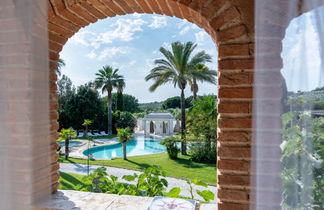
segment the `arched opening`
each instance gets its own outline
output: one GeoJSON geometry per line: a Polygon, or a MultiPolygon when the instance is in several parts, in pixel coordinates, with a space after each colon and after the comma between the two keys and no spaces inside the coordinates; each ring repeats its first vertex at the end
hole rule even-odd
{"type": "Polygon", "coordinates": [[[167,132],[167,123],[163,121],[163,134],[166,134],[167,132]]]}
{"type": "MultiPolygon", "coordinates": [[[[242,138],[237,136],[243,136],[244,141],[250,141],[251,113],[252,82],[251,77],[253,66],[253,34],[253,30],[248,29],[252,24],[252,15],[241,16],[240,9],[241,3],[235,5],[230,2],[224,1],[215,1],[177,2],[172,0],[136,2],[113,1],[109,2],[100,1],[84,2],[66,2],[51,0],[49,3],[49,29],[51,72],[50,78],[52,83],[50,88],[52,96],[52,103],[51,110],[55,114],[57,105],[55,97],[55,87],[54,83],[56,79],[55,71],[58,54],[66,42],[76,31],[85,26],[100,19],[117,15],[128,14],[135,12],[140,13],[151,13],[164,14],[177,17],[188,20],[203,28],[208,32],[219,48],[219,89],[218,94],[219,98],[218,107],[219,114],[218,119],[218,138],[220,146],[218,148],[218,170],[222,173],[218,173],[219,193],[219,199],[225,201],[220,205],[227,206],[237,201],[230,199],[226,193],[222,193],[222,186],[227,189],[236,188],[223,177],[235,174],[246,177],[248,168],[237,169],[236,167],[229,169],[231,161],[242,161],[242,157],[237,157],[229,151],[242,149],[240,142],[242,138]],[[228,141],[239,142],[233,147],[225,143],[228,141]]],[[[56,137],[55,131],[58,127],[56,121],[58,116],[51,117],[53,136],[54,140],[56,137]]],[[[243,149],[246,153],[246,157],[243,157],[243,161],[249,161],[249,144],[244,144],[243,149]]],[[[249,9],[253,8],[251,4],[244,6],[249,9]]]]}
{"type": "Polygon", "coordinates": [[[150,133],[153,134],[154,134],[155,130],[155,123],[152,121],[150,121],[150,133]]]}

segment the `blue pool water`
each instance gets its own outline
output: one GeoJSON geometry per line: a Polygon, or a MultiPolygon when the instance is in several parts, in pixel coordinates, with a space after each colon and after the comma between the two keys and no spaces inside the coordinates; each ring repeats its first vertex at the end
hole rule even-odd
{"type": "MultiPolygon", "coordinates": [[[[80,146],[82,143],[78,141],[69,141],[69,147],[73,147],[80,146]]],[[[57,143],[60,145],[61,146],[65,146],[65,141],[61,141],[57,143]]]]}
{"type": "MultiPolygon", "coordinates": [[[[128,156],[147,155],[166,151],[166,147],[162,145],[159,144],[160,140],[156,140],[148,138],[141,137],[137,137],[136,139],[128,141],[126,144],[127,157],[128,156]]],[[[122,145],[121,143],[116,143],[118,144],[102,146],[91,148],[88,150],[86,150],[82,153],[87,156],[89,153],[92,154],[95,159],[109,159],[117,157],[121,157],[123,156],[122,145]]]]}

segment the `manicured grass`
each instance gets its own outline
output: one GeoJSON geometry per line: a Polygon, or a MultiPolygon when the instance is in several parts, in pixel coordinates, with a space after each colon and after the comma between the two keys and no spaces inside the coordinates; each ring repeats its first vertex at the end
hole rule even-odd
{"type": "Polygon", "coordinates": [[[72,173],[68,173],[60,172],[60,180],[59,178],[60,187],[58,187],[62,190],[75,190],[75,187],[79,185],[80,184],[82,184],[81,180],[83,176],[83,175],[76,174],[72,173]]]}
{"type": "MultiPolygon", "coordinates": [[[[166,172],[167,176],[184,179],[197,179],[205,182],[211,185],[216,185],[216,165],[212,164],[196,163],[189,160],[190,156],[186,156],[180,155],[178,160],[170,160],[166,152],[161,153],[150,155],[128,157],[128,160],[119,159],[109,160],[102,160],[90,161],[90,164],[95,165],[110,166],[129,169],[138,170],[142,170],[151,166],[156,165],[160,166],[166,172]]],[[[62,155],[58,162],[71,163],[87,164],[87,160],[82,159],[70,158],[67,162],[62,155]]]]}

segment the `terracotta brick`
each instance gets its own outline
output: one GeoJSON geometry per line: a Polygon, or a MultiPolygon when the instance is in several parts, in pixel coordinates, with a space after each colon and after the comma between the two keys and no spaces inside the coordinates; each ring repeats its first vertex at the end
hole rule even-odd
{"type": "Polygon", "coordinates": [[[252,121],[251,117],[232,117],[234,118],[225,117],[227,118],[223,117],[225,118],[220,118],[218,121],[218,126],[220,129],[223,128],[251,128],[252,126],[252,121]]]}
{"type": "Polygon", "coordinates": [[[153,12],[150,7],[149,7],[145,1],[146,0],[135,0],[141,8],[144,13],[152,14],[153,12]]]}
{"type": "Polygon", "coordinates": [[[223,174],[222,170],[227,170],[241,172],[248,172],[250,169],[250,161],[242,160],[218,160],[217,165],[218,163],[218,168],[223,174]]]}
{"type": "Polygon", "coordinates": [[[224,202],[222,203],[218,203],[218,209],[223,210],[248,210],[250,209],[248,204],[234,203],[224,202]]]}
{"type": "Polygon", "coordinates": [[[157,0],[158,3],[163,13],[164,14],[168,16],[173,16],[172,12],[170,10],[166,1],[167,0],[157,0]]]}
{"type": "Polygon", "coordinates": [[[242,37],[242,36],[247,34],[246,27],[247,26],[241,25],[237,25],[239,26],[234,26],[230,28],[222,30],[221,30],[217,33],[219,42],[220,41],[223,42],[231,41],[236,39],[242,37]]]}
{"type": "Polygon", "coordinates": [[[249,102],[222,102],[218,104],[218,112],[223,114],[224,113],[230,113],[243,114],[248,113],[246,114],[252,113],[252,104],[249,102]]]}
{"type": "Polygon", "coordinates": [[[101,11],[96,9],[92,4],[90,4],[86,1],[81,1],[79,4],[90,14],[95,18],[97,19],[101,19],[106,18],[106,14],[105,16],[101,11]]]}
{"type": "Polygon", "coordinates": [[[232,59],[220,60],[219,63],[219,68],[222,69],[254,69],[254,59],[248,58],[250,59],[232,59]]]}
{"type": "Polygon", "coordinates": [[[220,158],[239,158],[237,159],[243,158],[247,158],[247,159],[251,158],[251,148],[246,146],[228,146],[220,144],[221,145],[218,149],[217,154],[218,154],[220,158]]]}
{"type": "Polygon", "coordinates": [[[240,88],[221,88],[223,87],[219,88],[218,95],[221,98],[253,98],[253,89],[252,87],[240,88]]]}
{"type": "Polygon", "coordinates": [[[226,186],[248,186],[250,185],[250,181],[251,179],[249,175],[239,175],[223,174],[219,174],[218,177],[218,181],[219,185],[226,186]]]}
{"type": "Polygon", "coordinates": [[[119,5],[118,5],[113,1],[100,0],[102,3],[106,5],[106,7],[110,9],[111,11],[117,15],[124,15],[127,13],[124,10],[119,7],[119,5]]]}
{"type": "Polygon", "coordinates": [[[49,23],[48,26],[48,30],[51,32],[53,32],[59,35],[61,35],[67,37],[71,37],[74,33],[71,31],[65,29],[59,26],[55,25],[51,23],[49,23]]]}
{"type": "Polygon", "coordinates": [[[221,44],[218,49],[219,55],[220,57],[235,56],[247,56],[251,55],[250,50],[250,45],[248,44],[226,44],[228,45],[221,44]]]}
{"type": "Polygon", "coordinates": [[[252,135],[250,131],[222,131],[218,133],[218,141],[235,142],[250,142],[252,137],[252,135]]]}
{"type": "Polygon", "coordinates": [[[178,2],[170,1],[169,2],[170,8],[172,9],[173,13],[173,15],[181,19],[184,19],[184,17],[178,5],[178,2]]]}
{"type": "Polygon", "coordinates": [[[223,189],[221,188],[218,194],[218,198],[220,199],[224,199],[238,201],[248,201],[249,199],[249,192],[245,190],[239,190],[227,189],[223,189]]]}
{"type": "Polygon", "coordinates": [[[157,0],[149,0],[151,1],[147,1],[147,2],[150,6],[152,9],[154,13],[158,14],[162,14],[162,11],[161,11],[157,2],[157,0]]]}
{"type": "Polygon", "coordinates": [[[201,10],[201,14],[208,20],[210,20],[214,18],[222,9],[229,7],[230,4],[225,0],[219,0],[215,1],[211,1],[207,2],[201,10]]]}
{"type": "Polygon", "coordinates": [[[119,5],[119,7],[123,9],[126,13],[127,14],[135,13],[134,12],[134,10],[128,6],[128,5],[125,0],[119,0],[114,2],[116,3],[114,4],[119,5]]]}
{"type": "Polygon", "coordinates": [[[89,22],[84,19],[79,17],[67,10],[63,1],[61,0],[50,0],[50,2],[56,14],[63,17],[68,20],[69,20],[74,23],[78,25],[83,26],[89,24],[89,22]]]}
{"type": "Polygon", "coordinates": [[[88,0],[88,2],[92,4],[93,8],[94,7],[103,14],[104,14],[105,17],[112,17],[116,15],[116,14],[111,11],[113,10],[111,10],[107,7],[106,6],[106,5],[99,0],[88,0]]]}
{"type": "Polygon", "coordinates": [[[213,19],[212,19],[210,23],[213,29],[216,30],[217,30],[223,27],[228,24],[235,22],[239,22],[240,15],[238,11],[235,7],[230,7],[230,8],[226,10],[222,13],[213,19]]]}
{"type": "MultiPolygon", "coordinates": [[[[49,35],[49,40],[53,42],[60,43],[58,44],[64,45],[67,41],[68,39],[64,37],[54,33],[50,32],[48,33],[49,35]]],[[[57,50],[50,48],[55,51],[57,50]]]]}
{"type": "Polygon", "coordinates": [[[77,16],[81,17],[90,23],[93,23],[97,21],[95,17],[93,16],[87,11],[79,4],[77,3],[73,3],[75,4],[69,4],[71,5],[66,4],[68,10],[72,11],[75,14],[77,14],[77,16]]]}
{"type": "Polygon", "coordinates": [[[219,73],[219,79],[218,84],[221,86],[234,86],[232,87],[239,85],[252,85],[253,83],[254,72],[247,72],[243,70],[241,72],[227,73],[229,72],[221,71],[219,73]]]}

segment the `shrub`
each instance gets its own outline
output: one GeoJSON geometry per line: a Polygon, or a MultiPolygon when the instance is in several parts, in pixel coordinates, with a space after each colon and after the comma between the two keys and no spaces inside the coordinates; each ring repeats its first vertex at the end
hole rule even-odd
{"type": "Polygon", "coordinates": [[[193,144],[190,148],[190,153],[191,157],[190,159],[195,162],[204,163],[216,163],[216,143],[211,143],[210,145],[207,143],[202,144],[202,143],[200,144],[193,144]]]}
{"type": "Polygon", "coordinates": [[[178,158],[178,154],[180,150],[177,145],[177,143],[180,141],[175,137],[170,137],[165,139],[160,142],[161,145],[165,145],[166,146],[169,157],[169,158],[173,159],[177,159],[178,158]]]}

